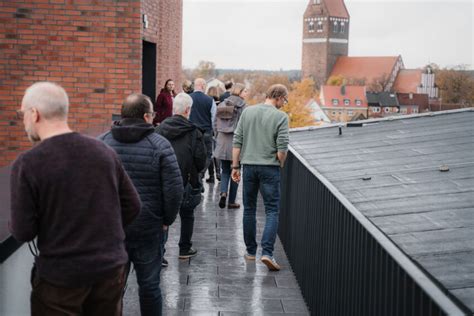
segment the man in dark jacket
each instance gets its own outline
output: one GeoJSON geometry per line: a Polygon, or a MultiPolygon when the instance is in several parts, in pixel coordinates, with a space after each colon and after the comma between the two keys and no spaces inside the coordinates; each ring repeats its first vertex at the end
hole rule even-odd
{"type": "MultiPolygon", "coordinates": [[[[193,101],[191,97],[184,93],[180,93],[174,98],[173,110],[175,115],[164,120],[156,130],[170,141],[175,151],[181,171],[183,182],[185,189],[189,181],[191,187],[198,188],[200,185],[198,178],[200,173],[206,166],[207,154],[201,131],[192,123],[188,119],[193,101]]],[[[191,240],[193,232],[194,218],[194,208],[189,208],[182,205],[179,212],[181,220],[181,231],[179,245],[180,250],[179,255],[179,259],[185,259],[196,255],[197,251],[191,248],[192,244],[191,240]]]]}
{"type": "Polygon", "coordinates": [[[36,257],[31,277],[32,290],[30,299],[31,315],[122,315],[122,296],[126,278],[126,265],[128,260],[124,242],[125,236],[124,227],[131,223],[140,211],[140,199],[132,183],[115,152],[100,141],[71,131],[67,122],[69,103],[68,96],[62,87],[49,82],[38,82],[27,89],[18,115],[23,121],[28,138],[37,145],[19,156],[13,164],[11,176],[11,233],[18,241],[33,241],[36,237],[39,252],[36,257]]]}
{"type": "MultiPolygon", "coordinates": [[[[206,89],[206,81],[202,78],[197,78],[194,82],[194,92],[190,94],[193,101],[193,105],[189,116],[189,120],[202,130],[207,153],[206,170],[209,165],[212,158],[213,129],[213,122],[215,121],[216,109],[216,103],[212,98],[204,93],[206,89]]],[[[200,182],[204,177],[205,169],[200,175],[200,182]]]]}
{"type": "Polygon", "coordinates": [[[99,137],[116,151],[139,194],[142,202],[142,208],[139,217],[126,230],[126,246],[130,261],[134,266],[139,287],[139,292],[141,315],[162,315],[162,299],[160,287],[160,274],[162,261],[161,246],[164,231],[174,222],[181,203],[183,188],[181,173],[172,147],[166,139],[156,133],[152,124],[154,116],[152,101],[147,96],[140,94],[132,94],[126,98],[122,106],[122,120],[112,127],[110,131],[99,137]]]}

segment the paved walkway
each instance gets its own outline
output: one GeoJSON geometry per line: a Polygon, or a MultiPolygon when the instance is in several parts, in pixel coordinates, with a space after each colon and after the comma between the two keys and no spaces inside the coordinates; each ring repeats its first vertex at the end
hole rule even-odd
{"type": "MultiPolygon", "coordinates": [[[[247,262],[243,257],[245,250],[242,233],[242,223],[243,207],[239,210],[218,209],[218,182],[214,185],[207,186],[203,201],[195,212],[195,224],[193,240],[193,247],[198,250],[198,256],[185,260],[178,260],[179,218],[171,228],[165,257],[169,262],[169,267],[162,269],[162,287],[164,302],[165,315],[267,315],[280,314],[305,315],[309,314],[279,239],[275,247],[275,257],[283,269],[278,272],[270,272],[257,258],[257,262],[247,262]]],[[[124,302],[124,315],[139,315],[138,291],[134,274],[131,274],[124,302]]],[[[260,240],[264,221],[263,204],[258,204],[258,241],[260,240]]],[[[240,191],[237,200],[242,201],[240,191]]]]}

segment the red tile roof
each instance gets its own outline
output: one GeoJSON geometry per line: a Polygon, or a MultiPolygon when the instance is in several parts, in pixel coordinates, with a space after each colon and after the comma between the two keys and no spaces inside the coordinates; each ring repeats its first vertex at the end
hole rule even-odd
{"type": "Polygon", "coordinates": [[[345,86],[345,95],[342,94],[342,86],[334,86],[324,85],[321,89],[321,94],[324,98],[323,102],[325,107],[333,107],[332,99],[338,99],[339,107],[347,107],[347,105],[344,105],[344,99],[349,99],[350,101],[349,107],[367,107],[366,90],[365,86],[345,86]],[[361,105],[357,106],[355,102],[356,99],[362,101],[361,105]]]}
{"type": "Polygon", "coordinates": [[[374,79],[379,78],[385,74],[390,77],[399,57],[397,56],[392,56],[390,57],[339,57],[336,62],[332,70],[331,76],[343,75],[342,76],[347,79],[366,79],[365,85],[370,85],[374,79]]]}
{"type": "Polygon", "coordinates": [[[326,7],[329,13],[329,17],[330,16],[334,17],[349,18],[349,14],[347,9],[343,0],[325,0],[326,7]]]}
{"type": "Polygon", "coordinates": [[[428,94],[424,94],[406,93],[397,93],[397,96],[399,104],[403,106],[411,105],[415,105],[419,106],[420,112],[423,112],[429,109],[429,99],[428,94]],[[410,94],[411,94],[411,98],[410,99],[410,94]]]}
{"type": "Polygon", "coordinates": [[[400,70],[394,83],[393,90],[400,93],[417,93],[417,88],[421,83],[421,81],[423,70],[419,69],[403,69],[405,70],[400,70]]]}

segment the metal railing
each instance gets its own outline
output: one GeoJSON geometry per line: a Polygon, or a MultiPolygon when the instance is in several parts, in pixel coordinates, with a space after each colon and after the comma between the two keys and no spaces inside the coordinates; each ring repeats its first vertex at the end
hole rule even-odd
{"type": "Polygon", "coordinates": [[[338,190],[313,168],[291,147],[287,162],[282,174],[282,195],[280,216],[279,235],[306,302],[312,315],[414,315],[465,315],[459,303],[445,293],[387,237],[355,208],[338,190]]]}

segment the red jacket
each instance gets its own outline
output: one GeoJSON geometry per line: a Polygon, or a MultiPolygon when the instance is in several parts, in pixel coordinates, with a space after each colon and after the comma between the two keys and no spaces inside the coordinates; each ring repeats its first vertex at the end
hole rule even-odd
{"type": "Polygon", "coordinates": [[[154,108],[155,113],[156,111],[156,116],[153,123],[155,124],[160,123],[165,119],[172,116],[173,108],[173,94],[166,90],[167,89],[162,89],[160,93],[157,98],[154,108]]]}

